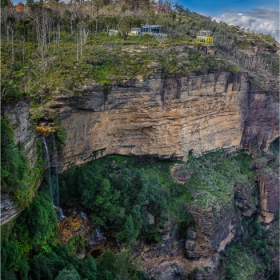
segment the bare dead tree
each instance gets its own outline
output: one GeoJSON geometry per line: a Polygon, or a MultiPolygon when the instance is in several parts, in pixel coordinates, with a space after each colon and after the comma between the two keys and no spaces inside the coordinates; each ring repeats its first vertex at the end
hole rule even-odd
{"type": "Polygon", "coordinates": [[[76,47],[77,45],[76,52],[76,60],[79,61],[79,37],[77,32],[76,39],[76,47]]]}
{"type": "Polygon", "coordinates": [[[9,44],[10,40],[10,28],[11,28],[18,17],[14,9],[8,8],[7,9],[1,10],[1,23],[3,23],[5,32],[6,32],[6,40],[9,44]]]}
{"type": "Polygon", "coordinates": [[[73,26],[73,22],[78,15],[78,11],[80,6],[80,1],[78,0],[71,0],[69,5],[70,9],[70,26],[71,32],[72,34],[74,29],[73,26]]]}
{"type": "Polygon", "coordinates": [[[59,47],[60,44],[60,40],[61,32],[60,21],[58,24],[58,34],[57,43],[59,47]]]}
{"type": "Polygon", "coordinates": [[[39,14],[38,9],[35,13],[34,11],[33,14],[36,26],[36,31],[38,47],[38,50],[41,56],[41,61],[44,74],[45,75],[46,68],[45,57],[47,50],[47,37],[49,29],[50,21],[47,11],[43,8],[41,11],[41,14],[39,14]]]}
{"type": "Polygon", "coordinates": [[[11,26],[10,28],[11,38],[12,52],[12,64],[14,64],[14,30],[11,26]]]}
{"type": "Polygon", "coordinates": [[[86,44],[89,33],[89,29],[86,29],[84,25],[84,24],[81,23],[78,30],[76,40],[77,38],[77,51],[76,56],[78,61],[79,55],[79,49],[80,51],[80,57],[84,56],[83,55],[83,45],[85,45],[86,44]]]}

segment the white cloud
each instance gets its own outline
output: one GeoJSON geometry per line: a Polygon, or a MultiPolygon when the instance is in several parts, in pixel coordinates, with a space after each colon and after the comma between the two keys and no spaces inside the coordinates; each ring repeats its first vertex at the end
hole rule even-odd
{"type": "Polygon", "coordinates": [[[279,14],[278,10],[275,10],[267,8],[255,8],[250,11],[246,12],[231,10],[226,10],[223,15],[211,18],[219,22],[224,22],[228,24],[238,26],[247,30],[248,28],[252,31],[258,33],[269,34],[276,38],[279,43],[279,14]]]}

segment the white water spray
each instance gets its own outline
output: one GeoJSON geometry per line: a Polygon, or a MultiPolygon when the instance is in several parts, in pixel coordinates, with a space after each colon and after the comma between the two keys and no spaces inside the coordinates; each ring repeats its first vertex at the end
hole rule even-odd
{"type": "Polygon", "coordinates": [[[48,151],[48,147],[45,139],[43,136],[43,145],[45,153],[46,165],[46,169],[47,173],[46,171],[47,180],[50,192],[50,195],[53,202],[53,195],[51,179],[50,161],[49,153],[48,151]]]}

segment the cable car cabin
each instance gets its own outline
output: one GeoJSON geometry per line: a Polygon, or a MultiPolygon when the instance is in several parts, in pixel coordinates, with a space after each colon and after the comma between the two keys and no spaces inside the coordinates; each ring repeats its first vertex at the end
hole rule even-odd
{"type": "Polygon", "coordinates": [[[196,39],[196,43],[209,44],[213,44],[214,42],[214,41],[213,37],[197,36],[196,39]]]}
{"type": "Polygon", "coordinates": [[[214,43],[214,38],[210,36],[210,31],[206,30],[201,30],[200,32],[199,30],[199,34],[196,38],[196,43],[201,44],[209,45],[213,45],[214,43]]]}

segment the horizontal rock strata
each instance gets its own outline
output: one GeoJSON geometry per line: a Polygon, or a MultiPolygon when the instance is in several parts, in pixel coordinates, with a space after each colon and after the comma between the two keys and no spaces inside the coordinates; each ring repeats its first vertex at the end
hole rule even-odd
{"type": "Polygon", "coordinates": [[[166,77],[154,76],[142,81],[130,81],[104,89],[99,86],[85,89],[85,94],[78,97],[57,97],[47,106],[59,111],[59,116],[62,120],[62,127],[67,133],[67,139],[61,154],[61,162],[65,169],[72,165],[81,164],[97,157],[109,154],[138,155],[156,155],[162,158],[186,159],[188,152],[192,151],[193,155],[199,155],[204,152],[222,148],[228,149],[240,148],[247,108],[249,84],[247,75],[243,73],[233,74],[224,72],[202,76],[166,77]]]}
{"type": "Polygon", "coordinates": [[[266,149],[279,133],[278,128],[275,124],[278,113],[276,102],[262,92],[250,93],[250,81],[246,73],[231,73],[224,72],[200,76],[180,76],[176,75],[165,77],[159,75],[151,76],[145,79],[132,80],[108,87],[98,85],[85,88],[83,94],[70,97],[62,96],[54,97],[45,107],[47,112],[55,111],[61,120],[61,127],[67,131],[67,139],[61,153],[61,163],[64,170],[74,165],[82,164],[95,158],[109,154],[136,155],[156,155],[160,158],[168,158],[186,160],[189,151],[196,155],[219,149],[237,149],[243,147],[249,149],[252,142],[256,141],[261,147],[266,149]],[[254,118],[262,121],[260,127],[254,118]]]}

